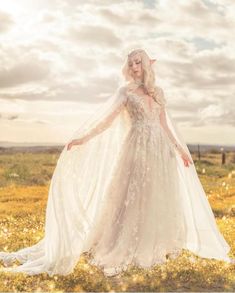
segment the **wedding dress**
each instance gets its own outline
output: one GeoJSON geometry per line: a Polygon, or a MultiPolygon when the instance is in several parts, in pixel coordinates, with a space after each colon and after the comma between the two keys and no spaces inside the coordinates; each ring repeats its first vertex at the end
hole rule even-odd
{"type": "Polygon", "coordinates": [[[128,92],[124,84],[96,111],[82,123],[71,139],[87,136],[89,140],[81,145],[74,146],[69,150],[65,146],[57,162],[51,181],[46,211],[45,234],[44,238],[34,245],[14,252],[0,252],[0,258],[7,267],[1,268],[2,271],[23,272],[31,275],[46,272],[50,275],[58,274],[66,275],[71,273],[83,252],[89,252],[92,256],[90,263],[101,267],[106,275],[112,275],[124,270],[132,263],[145,268],[165,262],[167,253],[175,257],[185,248],[199,256],[231,262],[233,260],[227,255],[231,248],[217,228],[214,216],[193,164],[185,167],[176,145],[181,146],[191,158],[189,151],[169,113],[162,89],[158,87],[158,103],[153,100],[151,105],[140,95],[135,92],[128,92]],[[160,119],[161,110],[165,113],[168,127],[164,127],[160,119]],[[14,260],[19,260],[21,264],[10,268],[14,260]]]}

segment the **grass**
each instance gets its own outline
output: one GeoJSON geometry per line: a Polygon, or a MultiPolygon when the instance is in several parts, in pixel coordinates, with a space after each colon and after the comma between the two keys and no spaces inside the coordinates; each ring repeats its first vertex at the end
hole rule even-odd
{"type": "MultiPolygon", "coordinates": [[[[56,275],[51,278],[45,273],[39,275],[31,276],[21,273],[16,274],[6,273],[0,273],[0,291],[64,291],[68,292],[89,291],[185,291],[235,291],[235,265],[229,264],[216,260],[200,258],[186,250],[176,259],[170,259],[164,264],[155,266],[151,269],[144,269],[130,265],[127,271],[113,277],[105,277],[100,268],[90,265],[86,254],[82,254],[80,260],[77,264],[73,273],[67,276],[56,275]]],[[[0,153],[0,251],[14,251],[37,243],[44,235],[45,213],[50,180],[60,153],[18,153],[9,154],[0,153]]],[[[205,190],[215,216],[218,227],[231,247],[230,256],[234,258],[235,252],[235,220],[234,216],[235,210],[234,202],[235,196],[235,166],[233,153],[228,153],[226,165],[220,165],[220,155],[215,153],[205,153],[199,162],[194,154],[193,156],[196,168],[200,179],[205,190]]]]}

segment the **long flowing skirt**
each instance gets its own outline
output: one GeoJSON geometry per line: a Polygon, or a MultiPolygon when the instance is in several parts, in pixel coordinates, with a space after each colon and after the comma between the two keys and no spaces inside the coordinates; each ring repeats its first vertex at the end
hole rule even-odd
{"type": "Polygon", "coordinates": [[[126,268],[131,263],[143,267],[150,267],[155,264],[165,262],[167,253],[176,255],[185,247],[186,237],[186,231],[183,207],[181,202],[177,169],[177,163],[175,153],[161,128],[150,127],[143,125],[133,126],[125,142],[110,185],[107,193],[103,201],[99,216],[87,242],[86,249],[92,253],[92,258],[91,263],[102,267],[107,274],[117,273],[126,268]]]}

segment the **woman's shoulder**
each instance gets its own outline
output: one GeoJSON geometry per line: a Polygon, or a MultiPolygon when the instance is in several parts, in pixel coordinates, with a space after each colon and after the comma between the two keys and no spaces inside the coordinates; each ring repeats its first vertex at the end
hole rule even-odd
{"type": "Polygon", "coordinates": [[[157,94],[157,95],[162,96],[164,96],[164,93],[163,88],[157,85],[155,86],[155,90],[157,94]]]}
{"type": "Polygon", "coordinates": [[[155,96],[157,103],[161,106],[167,105],[165,104],[167,103],[164,93],[163,88],[157,85],[156,87],[155,85],[155,96]]]}
{"type": "Polygon", "coordinates": [[[128,92],[128,88],[127,85],[124,84],[123,86],[123,84],[119,86],[117,91],[119,95],[126,96],[127,96],[128,92]]]}
{"type": "Polygon", "coordinates": [[[127,85],[125,84],[120,84],[118,87],[119,91],[121,91],[122,92],[127,90],[127,85]]]}

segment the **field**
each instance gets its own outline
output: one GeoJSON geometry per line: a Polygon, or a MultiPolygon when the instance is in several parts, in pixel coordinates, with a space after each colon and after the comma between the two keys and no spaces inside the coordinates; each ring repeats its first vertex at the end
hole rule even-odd
{"type": "MultiPolygon", "coordinates": [[[[112,291],[214,291],[235,291],[235,264],[229,264],[216,260],[200,258],[186,250],[176,260],[170,259],[164,265],[156,265],[150,270],[132,266],[125,272],[117,276],[105,277],[100,269],[89,264],[86,255],[82,255],[80,260],[72,274],[68,276],[58,276],[50,277],[46,274],[31,276],[23,274],[0,273],[0,291],[112,291]]],[[[18,151],[8,152],[0,151],[0,251],[14,251],[37,243],[44,235],[45,212],[50,181],[60,152],[56,149],[46,152],[22,152],[18,151]]],[[[205,190],[215,216],[218,227],[231,247],[230,257],[235,258],[235,156],[234,152],[226,152],[226,164],[221,165],[221,154],[214,151],[202,153],[200,162],[197,158],[196,153],[192,154],[199,177],[205,190]]]]}

